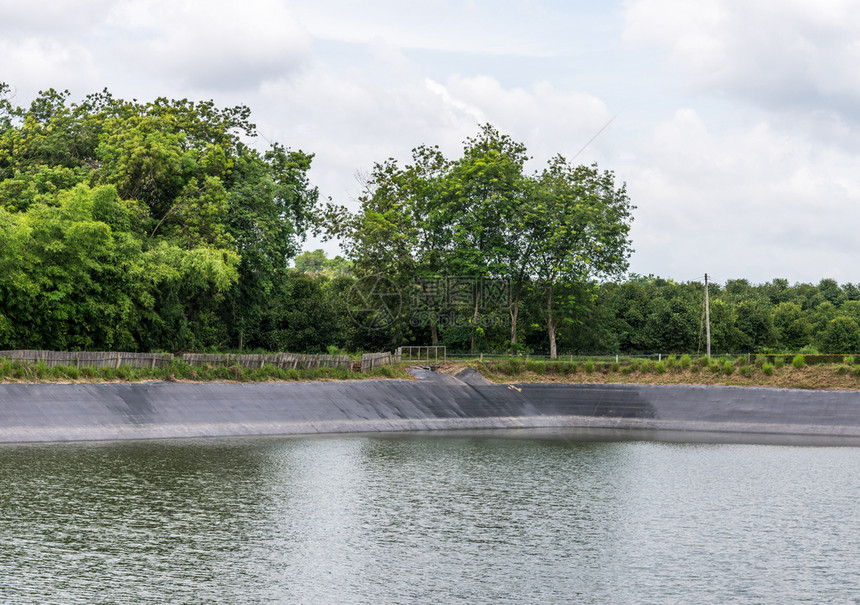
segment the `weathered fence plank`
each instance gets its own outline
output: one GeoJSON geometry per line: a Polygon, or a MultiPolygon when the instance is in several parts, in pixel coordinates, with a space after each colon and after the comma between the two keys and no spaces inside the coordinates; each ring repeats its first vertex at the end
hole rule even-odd
{"type": "MultiPolygon", "coordinates": [[[[36,350],[2,350],[0,354],[0,358],[29,363],[43,362],[48,367],[64,366],[89,367],[112,367],[129,366],[135,368],[145,368],[168,367],[175,357],[169,353],[148,353],[85,351],[76,352],[36,350]]],[[[349,371],[355,370],[352,360],[348,355],[311,355],[288,353],[260,354],[215,354],[185,353],[177,358],[192,366],[240,366],[246,368],[258,369],[268,365],[283,369],[326,368],[340,368],[349,371]]],[[[371,354],[374,358],[370,363],[371,368],[390,363],[391,353],[371,354]],[[380,361],[384,358],[389,358],[387,362],[380,361]]],[[[363,370],[365,365],[363,360],[361,366],[363,370]]]]}
{"type": "Polygon", "coordinates": [[[0,351],[0,357],[30,363],[42,362],[48,367],[66,366],[85,367],[112,367],[129,366],[135,368],[167,367],[174,358],[170,353],[142,353],[118,352],[78,351],[14,350],[11,351],[0,351]]]}
{"type": "Polygon", "coordinates": [[[382,366],[392,364],[392,356],[390,352],[386,352],[382,353],[362,354],[361,370],[362,372],[369,371],[382,366]]]}

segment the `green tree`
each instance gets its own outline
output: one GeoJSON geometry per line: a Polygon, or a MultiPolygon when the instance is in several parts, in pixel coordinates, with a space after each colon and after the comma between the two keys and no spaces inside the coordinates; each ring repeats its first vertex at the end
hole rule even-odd
{"type": "Polygon", "coordinates": [[[312,156],[274,144],[263,154],[245,144],[256,136],[247,107],[218,108],[211,102],[160,99],[147,103],[117,99],[107,91],[87,96],[82,103],[69,103],[69,93],[50,90],[39,94],[28,108],[14,107],[8,99],[8,87],[0,84],[0,208],[4,233],[10,243],[0,253],[8,270],[0,278],[0,335],[19,346],[71,347],[190,348],[241,346],[244,334],[261,343],[261,323],[273,303],[272,291],[285,278],[287,262],[297,252],[318,195],[306,178],[312,156]]]}
{"type": "Polygon", "coordinates": [[[854,353],[860,352],[860,327],[853,319],[843,316],[839,316],[829,321],[820,339],[821,352],[829,354],[854,353]]]}
{"type": "MultiPolygon", "coordinates": [[[[445,182],[446,188],[444,202],[431,217],[432,226],[448,235],[446,264],[451,274],[472,277],[480,283],[484,280],[506,280],[511,284],[513,297],[510,313],[511,325],[511,345],[515,346],[519,303],[523,286],[529,274],[534,246],[533,222],[527,209],[529,184],[523,173],[527,154],[525,146],[487,124],[483,126],[477,136],[466,140],[462,158],[453,163],[445,182]]],[[[476,338],[480,334],[478,322],[484,302],[482,288],[477,287],[472,296],[470,349],[474,352],[476,338]]]]}
{"type": "Polygon", "coordinates": [[[779,348],[789,351],[798,351],[810,343],[813,327],[809,319],[798,304],[793,302],[781,302],[773,309],[773,322],[777,335],[777,344],[779,348]]]}
{"type": "Polygon", "coordinates": [[[535,257],[535,273],[537,281],[545,296],[545,318],[551,358],[557,356],[556,336],[559,322],[569,318],[571,307],[575,305],[575,298],[568,295],[559,295],[561,286],[578,283],[581,287],[591,288],[595,286],[594,280],[618,275],[626,270],[630,251],[630,242],[627,238],[632,208],[624,186],[616,187],[613,173],[608,171],[600,172],[596,166],[574,166],[558,155],[541,175],[533,208],[541,215],[543,226],[535,235],[539,237],[535,257]]]}

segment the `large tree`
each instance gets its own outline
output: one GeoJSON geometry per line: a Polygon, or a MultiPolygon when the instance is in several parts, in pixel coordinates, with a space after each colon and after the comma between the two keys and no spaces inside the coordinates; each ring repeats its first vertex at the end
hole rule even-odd
{"type": "Polygon", "coordinates": [[[535,231],[537,246],[534,263],[536,280],[545,297],[545,318],[551,358],[557,356],[556,337],[559,323],[570,317],[570,307],[576,304],[576,297],[566,291],[573,283],[583,287],[595,286],[595,280],[619,275],[627,269],[627,260],[631,251],[628,236],[632,207],[624,185],[617,187],[612,171],[598,171],[597,166],[575,166],[561,156],[555,156],[540,176],[535,199],[530,207],[540,227],[535,231]]]}
{"type": "MultiPolygon", "coordinates": [[[[506,348],[516,348],[521,299],[527,286],[537,283],[545,295],[545,312],[551,352],[555,356],[558,322],[570,318],[570,306],[583,299],[583,285],[624,271],[630,251],[627,238],[631,207],[624,187],[616,187],[612,173],[598,171],[596,167],[573,166],[558,156],[541,175],[525,175],[526,147],[486,124],[476,136],[466,140],[461,158],[446,160],[436,148],[420,147],[413,151],[413,163],[402,168],[394,159],[374,166],[358,213],[351,213],[341,206],[329,206],[325,219],[329,234],[340,238],[359,275],[373,273],[396,274],[403,288],[414,287],[434,318],[438,315],[434,300],[443,278],[447,278],[444,303],[460,314],[468,316],[468,347],[475,351],[479,338],[485,335],[481,322],[482,314],[499,314],[499,301],[510,320],[510,336],[506,348]]],[[[431,342],[437,342],[437,326],[431,322],[431,342]]],[[[464,326],[455,326],[448,333],[462,332],[464,326]]]]}
{"type": "Polygon", "coordinates": [[[69,92],[44,91],[26,108],[14,106],[8,98],[9,87],[0,83],[0,237],[11,243],[0,251],[0,262],[9,268],[0,278],[0,346],[164,348],[168,349],[243,346],[243,339],[261,341],[260,329],[276,281],[288,279],[287,262],[296,253],[317,194],[306,178],[312,156],[274,144],[262,154],[249,145],[256,133],[247,107],[217,108],[213,102],[160,99],[146,103],[116,99],[108,91],[88,96],[80,103],[69,102],[69,92]]]}

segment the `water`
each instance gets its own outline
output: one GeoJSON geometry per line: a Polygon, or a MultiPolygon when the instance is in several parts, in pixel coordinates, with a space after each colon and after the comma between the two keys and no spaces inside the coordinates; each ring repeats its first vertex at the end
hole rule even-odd
{"type": "Polygon", "coordinates": [[[394,439],[347,438],[343,439],[272,439],[21,446],[0,447],[0,602],[5,603],[598,603],[860,603],[860,473],[860,449],[725,445],[678,445],[643,443],[585,443],[443,438],[394,439]]]}

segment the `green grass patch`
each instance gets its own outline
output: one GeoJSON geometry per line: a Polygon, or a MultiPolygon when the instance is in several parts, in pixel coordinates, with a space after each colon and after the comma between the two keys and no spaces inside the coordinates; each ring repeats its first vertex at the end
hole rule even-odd
{"type": "Polygon", "coordinates": [[[70,365],[47,368],[44,362],[29,364],[18,361],[0,360],[0,380],[42,380],[47,381],[86,380],[105,381],[120,380],[134,382],[149,380],[174,381],[178,380],[203,381],[221,381],[256,382],[278,380],[337,380],[371,378],[408,378],[407,364],[383,366],[368,372],[359,373],[343,368],[314,368],[286,369],[268,365],[261,368],[245,368],[238,366],[191,366],[179,360],[174,360],[169,366],[162,368],[135,368],[125,365],[118,368],[85,366],[80,368],[70,365]]]}
{"type": "Polygon", "coordinates": [[[528,360],[525,364],[526,370],[532,372],[536,374],[541,375],[546,374],[547,366],[546,362],[539,360],[528,360]]]}

